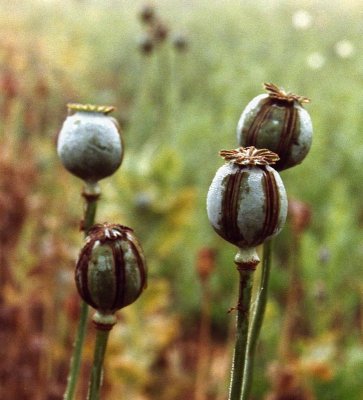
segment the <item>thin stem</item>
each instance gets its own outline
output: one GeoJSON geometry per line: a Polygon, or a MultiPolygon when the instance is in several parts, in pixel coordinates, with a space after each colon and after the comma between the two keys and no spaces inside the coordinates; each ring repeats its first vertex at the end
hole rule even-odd
{"type": "Polygon", "coordinates": [[[83,345],[86,333],[86,329],[88,316],[88,306],[83,300],[81,303],[81,308],[80,317],[78,325],[77,332],[74,344],[73,355],[72,354],[70,369],[67,382],[67,386],[66,391],[64,396],[64,400],[72,400],[74,396],[75,391],[80,369],[82,352],[83,345]]]}
{"type": "Polygon", "coordinates": [[[102,371],[103,363],[109,335],[110,330],[105,330],[97,329],[96,343],[95,344],[93,365],[91,373],[90,388],[89,386],[88,400],[99,400],[100,396],[100,392],[102,377],[102,371]]]}
{"type": "Polygon", "coordinates": [[[208,368],[210,344],[210,325],[211,321],[210,308],[210,298],[209,281],[206,279],[201,281],[202,297],[202,310],[201,314],[199,338],[198,349],[198,358],[196,372],[196,378],[194,400],[202,400],[206,399],[206,391],[208,368]]]}
{"type": "Polygon", "coordinates": [[[83,227],[85,234],[86,237],[88,232],[88,231],[93,224],[94,224],[97,206],[97,202],[98,198],[87,198],[85,195],[86,199],[85,216],[84,218],[83,227]]]}
{"type": "MultiPolygon", "coordinates": [[[[70,368],[68,376],[66,390],[64,396],[64,400],[73,400],[75,393],[80,370],[83,346],[86,334],[88,315],[88,306],[82,299],[80,306],[80,317],[78,325],[74,344],[73,353],[70,364],[70,368]]],[[[98,185],[97,184],[91,187],[88,185],[84,190],[83,195],[85,199],[85,204],[83,226],[85,237],[90,227],[94,224],[97,206],[97,201],[99,197],[100,193],[98,185]]]]}
{"type": "Polygon", "coordinates": [[[237,313],[236,326],[236,342],[234,352],[229,393],[229,400],[240,400],[242,388],[245,360],[245,355],[248,335],[249,317],[250,304],[251,300],[252,286],[254,268],[243,269],[243,264],[236,265],[240,276],[239,287],[239,292],[238,303],[236,309],[237,313]]]}
{"type": "Polygon", "coordinates": [[[271,240],[264,243],[263,248],[263,259],[260,285],[257,292],[254,311],[251,320],[250,331],[248,336],[248,340],[246,352],[246,357],[241,400],[247,400],[249,397],[251,392],[253,380],[253,374],[255,354],[258,339],[263,321],[267,302],[268,288],[268,284],[271,264],[272,244],[271,240]]]}

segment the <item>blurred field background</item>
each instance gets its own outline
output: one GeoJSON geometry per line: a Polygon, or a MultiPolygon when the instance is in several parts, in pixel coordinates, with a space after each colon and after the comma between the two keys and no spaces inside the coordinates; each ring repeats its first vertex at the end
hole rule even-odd
{"type": "MultiPolygon", "coordinates": [[[[96,220],[122,223],[133,227],[145,248],[150,274],[148,289],[137,303],[118,313],[120,321],[112,331],[105,366],[103,399],[162,400],[226,400],[233,341],[234,315],[226,311],[236,303],[237,275],[233,264],[234,248],[218,238],[209,225],[205,210],[206,193],[216,170],[222,163],[217,151],[237,147],[235,129],[240,114],[250,99],[262,92],[262,82],[272,82],[313,100],[307,107],[315,126],[312,151],[300,166],[281,173],[291,201],[288,223],[276,241],[269,301],[257,356],[253,399],[284,400],[359,400],[363,398],[363,203],[363,137],[363,10],[361,1],[222,1],[154,0],[155,11],[167,30],[167,37],[148,54],[142,51],[147,30],[138,17],[145,1],[118,0],[0,1],[0,389],[0,399],[60,400],[64,390],[78,313],[78,300],[73,279],[74,263],[83,240],[79,227],[82,216],[81,181],[64,171],[55,152],[56,136],[65,117],[67,102],[110,104],[118,108],[113,114],[122,124],[126,149],[124,163],[114,176],[101,182],[102,195],[96,220]]],[[[93,329],[90,325],[78,399],[85,398],[93,345],[93,329]]]]}

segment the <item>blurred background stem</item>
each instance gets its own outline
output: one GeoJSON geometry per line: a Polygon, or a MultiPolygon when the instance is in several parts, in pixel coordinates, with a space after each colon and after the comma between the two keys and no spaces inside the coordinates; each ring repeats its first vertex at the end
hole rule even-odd
{"type": "Polygon", "coordinates": [[[211,339],[210,335],[211,321],[211,309],[210,305],[211,299],[209,283],[209,280],[206,279],[201,281],[202,297],[202,307],[200,325],[198,349],[198,358],[196,371],[195,400],[205,400],[207,395],[206,391],[207,389],[207,385],[210,356],[210,347],[211,339]]]}

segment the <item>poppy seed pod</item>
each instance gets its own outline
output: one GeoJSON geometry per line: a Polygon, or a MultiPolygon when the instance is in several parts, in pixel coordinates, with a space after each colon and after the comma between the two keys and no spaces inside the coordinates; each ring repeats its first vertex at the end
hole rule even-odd
{"type": "Polygon", "coordinates": [[[308,98],[285,92],[273,84],[269,83],[264,85],[268,94],[262,94],[254,98],[247,106],[242,113],[237,126],[237,138],[239,146],[255,146],[258,148],[266,148],[278,154],[280,160],[276,162],[275,169],[279,171],[292,167],[302,162],[310,150],[313,132],[311,119],[307,111],[303,108],[303,104],[310,101],[308,98]]]}
{"type": "Polygon", "coordinates": [[[113,174],[119,167],[122,161],[124,147],[123,145],[119,126],[116,120],[108,115],[115,108],[108,106],[101,106],[74,104],[68,104],[69,111],[74,111],[74,115],[69,115],[66,119],[59,134],[57,145],[57,152],[65,168],[73,174],[87,182],[95,183],[104,178],[113,174]]]}
{"type": "Polygon", "coordinates": [[[105,223],[95,225],[90,229],[84,246],[80,253],[76,267],[76,283],[78,291],[83,300],[98,311],[96,315],[96,323],[102,323],[102,316],[109,317],[116,311],[127,306],[135,301],[140,295],[146,286],[147,274],[147,268],[142,249],[132,230],[122,225],[105,223]]]}
{"type": "Polygon", "coordinates": [[[139,16],[142,23],[149,24],[153,22],[155,18],[155,11],[154,7],[150,4],[145,4],[147,5],[144,5],[140,12],[139,16]]]}
{"type": "Polygon", "coordinates": [[[148,34],[141,37],[140,37],[138,45],[139,45],[139,48],[142,54],[146,55],[150,55],[152,52],[154,48],[154,45],[153,38],[148,34]]]}
{"type": "Polygon", "coordinates": [[[180,33],[173,36],[173,38],[172,43],[176,51],[177,50],[179,52],[183,52],[187,50],[188,46],[188,40],[186,36],[180,33]]]}
{"type": "Polygon", "coordinates": [[[287,211],[287,197],[283,183],[278,173],[270,165],[278,160],[278,155],[266,149],[256,149],[254,146],[227,151],[223,150],[219,153],[227,162],[217,172],[210,186],[207,197],[207,211],[209,220],[215,231],[224,239],[242,249],[252,249],[278,233],[282,228],[286,219],[287,211]]]}

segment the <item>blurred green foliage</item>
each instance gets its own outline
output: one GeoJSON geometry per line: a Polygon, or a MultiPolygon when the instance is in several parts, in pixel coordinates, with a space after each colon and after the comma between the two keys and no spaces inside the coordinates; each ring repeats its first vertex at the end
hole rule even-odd
{"type": "MultiPolygon", "coordinates": [[[[97,219],[117,222],[132,226],[144,245],[152,282],[167,282],[170,292],[156,295],[170,303],[163,311],[166,321],[170,317],[170,334],[162,345],[156,339],[150,346],[165,346],[175,338],[176,313],[182,321],[179,336],[187,336],[199,319],[201,290],[195,267],[197,255],[201,248],[209,247],[218,250],[217,264],[210,279],[213,337],[227,341],[231,318],[226,312],[235,302],[236,274],[232,263],[234,249],[216,236],[209,225],[205,210],[206,193],[216,170],[223,162],[218,156],[219,149],[237,147],[235,129],[240,114],[251,98],[262,92],[262,82],[272,82],[313,100],[306,107],[313,119],[314,137],[312,150],[301,165],[281,173],[289,196],[307,203],[312,211],[312,222],[301,237],[300,266],[304,291],[304,311],[311,327],[309,335],[297,343],[299,359],[310,386],[319,400],[343,399],[360,400],[363,389],[360,377],[363,371],[362,352],[363,317],[362,278],[363,172],[360,168],[363,158],[363,141],[360,133],[363,122],[363,77],[362,10],[360,2],[286,1],[154,1],[155,8],[169,29],[169,38],[156,46],[150,54],[140,53],[139,40],[146,30],[137,17],[144,2],[127,0],[90,1],[14,1],[10,3],[2,0],[0,15],[1,24],[0,55],[2,82],[1,98],[3,113],[0,136],[2,143],[10,142],[15,163],[19,161],[23,146],[29,145],[39,178],[27,195],[31,206],[19,248],[17,279],[22,280],[37,261],[31,243],[37,235],[45,241],[51,236],[68,249],[56,269],[70,271],[82,237],[75,230],[82,211],[80,201],[81,182],[64,172],[55,153],[56,135],[65,116],[67,101],[115,105],[117,109],[113,115],[121,121],[126,147],[124,163],[114,177],[101,182],[103,194],[97,219]],[[314,354],[313,347],[326,343],[333,349],[322,361],[314,354]],[[171,37],[186,34],[187,46],[182,52],[175,49],[171,37]],[[319,375],[314,363],[303,363],[309,357],[330,372],[319,375]]],[[[255,395],[260,399],[270,385],[264,372],[268,363],[276,358],[281,326],[284,316],[284,301],[289,282],[288,267],[291,236],[287,227],[276,241],[276,252],[271,284],[271,299],[264,324],[257,368],[255,395]]],[[[130,329],[140,322],[129,316],[130,329]]],[[[144,361],[148,369],[157,356],[144,361]]]]}

